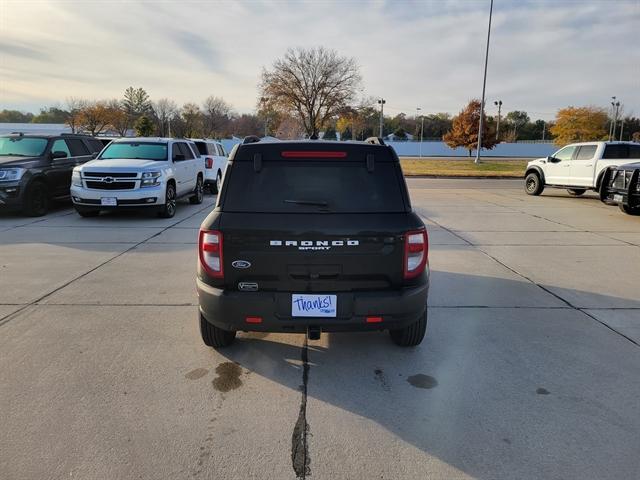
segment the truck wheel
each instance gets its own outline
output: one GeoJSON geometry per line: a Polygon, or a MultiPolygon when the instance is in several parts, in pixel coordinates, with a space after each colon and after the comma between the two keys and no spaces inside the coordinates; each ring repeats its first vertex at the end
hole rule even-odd
{"type": "Polygon", "coordinates": [[[536,196],[541,194],[544,189],[544,185],[538,173],[534,172],[528,174],[525,178],[525,192],[530,195],[534,195],[536,196]]]}
{"type": "Polygon", "coordinates": [[[86,218],[91,217],[95,217],[99,215],[100,211],[99,209],[88,208],[79,206],[75,206],[75,209],[80,216],[86,218]]]}
{"type": "Polygon", "coordinates": [[[575,196],[579,196],[583,195],[586,191],[586,189],[567,189],[567,191],[570,195],[575,196]]]}
{"type": "Polygon", "coordinates": [[[203,341],[207,346],[217,348],[226,347],[232,344],[236,336],[236,332],[224,330],[217,327],[208,322],[200,312],[200,330],[203,341]]]}
{"type": "Polygon", "coordinates": [[[427,323],[427,311],[425,307],[425,311],[423,314],[417,321],[402,329],[392,330],[389,331],[391,338],[398,346],[416,346],[420,344],[425,336],[427,323]]]}
{"type": "Polygon", "coordinates": [[[29,216],[36,217],[45,215],[49,208],[49,198],[46,186],[43,182],[36,180],[28,186],[25,195],[24,213],[29,216]]]}
{"type": "Polygon", "coordinates": [[[175,215],[176,207],[176,194],[175,187],[173,183],[169,183],[166,188],[165,200],[165,204],[161,208],[159,212],[159,216],[163,218],[171,218],[175,215]]]}
{"type": "Polygon", "coordinates": [[[640,207],[631,207],[628,205],[624,205],[620,203],[621,204],[618,204],[620,210],[625,213],[630,215],[634,215],[635,216],[640,215],[640,207]]]}
{"type": "Polygon", "coordinates": [[[192,195],[189,200],[191,204],[201,204],[203,201],[204,191],[204,187],[202,177],[199,175],[197,179],[193,197],[192,195]]]}
{"type": "Polygon", "coordinates": [[[218,194],[220,190],[221,186],[221,179],[222,181],[221,173],[222,172],[218,171],[216,176],[216,180],[215,183],[211,184],[210,188],[212,194],[218,194]]]}

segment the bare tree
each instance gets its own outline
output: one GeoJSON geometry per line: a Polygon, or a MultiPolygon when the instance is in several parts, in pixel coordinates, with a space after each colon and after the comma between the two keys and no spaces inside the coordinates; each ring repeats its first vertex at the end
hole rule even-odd
{"type": "Polygon", "coordinates": [[[122,107],[122,103],[117,99],[112,99],[107,101],[106,105],[109,118],[109,126],[121,136],[126,136],[128,132],[130,124],[130,120],[129,117],[122,107]]]}
{"type": "Polygon", "coordinates": [[[309,49],[288,49],[283,58],[275,61],[271,70],[263,69],[261,83],[261,96],[279,111],[297,116],[308,136],[317,136],[321,128],[332,118],[336,116],[354,97],[361,84],[359,68],[354,58],[340,57],[337,52],[323,47],[309,49]]]}
{"type": "Polygon", "coordinates": [[[153,104],[153,109],[156,126],[159,136],[163,137],[171,135],[170,130],[170,120],[174,117],[178,110],[176,103],[172,100],[167,98],[162,98],[153,104]]]}
{"type": "Polygon", "coordinates": [[[210,96],[203,102],[204,128],[204,133],[206,137],[211,137],[220,136],[221,132],[227,125],[229,123],[232,112],[231,106],[225,102],[222,98],[210,96]]]}
{"type": "Polygon", "coordinates": [[[67,110],[69,114],[67,118],[66,123],[71,129],[71,133],[76,133],[80,127],[81,117],[82,110],[85,108],[88,102],[84,99],[79,98],[75,97],[68,97],[66,100],[67,110]]]}
{"type": "Polygon", "coordinates": [[[181,110],[180,115],[184,123],[184,130],[183,135],[188,138],[201,136],[202,130],[203,115],[198,106],[194,103],[186,103],[181,110]]]}

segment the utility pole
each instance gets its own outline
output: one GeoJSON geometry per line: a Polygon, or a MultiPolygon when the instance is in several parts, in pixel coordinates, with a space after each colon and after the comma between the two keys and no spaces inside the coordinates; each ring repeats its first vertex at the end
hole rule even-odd
{"type": "Polygon", "coordinates": [[[616,132],[617,126],[617,122],[620,104],[620,101],[616,101],[616,96],[612,97],[613,101],[611,102],[612,108],[612,113],[614,114],[612,122],[612,127],[611,132],[609,138],[610,141],[615,139],[616,132]]]}
{"type": "MultiPolygon", "coordinates": [[[[424,115],[421,115],[421,122],[420,137],[419,154],[419,158],[422,159],[422,145],[423,139],[424,119],[424,115]]],[[[417,106],[416,111],[416,120],[418,115],[418,114],[421,110],[421,108],[417,106]]]]}
{"type": "Polygon", "coordinates": [[[490,40],[491,22],[492,16],[493,0],[491,0],[490,4],[490,8],[488,30],[486,48],[485,56],[484,73],[481,104],[480,107],[480,115],[478,137],[478,142],[475,163],[478,164],[480,163],[480,152],[482,145],[482,136],[484,107],[485,97],[486,83],[488,60],[489,46],[490,40]]]}
{"type": "Polygon", "coordinates": [[[384,104],[386,103],[386,99],[380,98],[377,102],[380,106],[380,111],[379,130],[380,130],[379,137],[382,138],[383,136],[383,125],[384,121],[383,114],[384,104]]]}
{"type": "Polygon", "coordinates": [[[624,117],[621,116],[621,127],[619,141],[623,141],[623,135],[624,121],[624,117]]]}
{"type": "Polygon", "coordinates": [[[499,141],[499,132],[501,116],[501,107],[503,102],[500,100],[497,101],[494,101],[494,105],[498,106],[498,115],[496,133],[496,141],[499,141]]]}
{"type": "Polygon", "coordinates": [[[546,123],[543,119],[543,127],[542,136],[542,140],[544,143],[545,137],[546,123]]]}
{"type": "Polygon", "coordinates": [[[609,135],[608,140],[611,141],[612,136],[613,120],[614,106],[616,98],[616,96],[612,96],[612,101],[611,103],[612,107],[611,111],[610,122],[609,135]]]}

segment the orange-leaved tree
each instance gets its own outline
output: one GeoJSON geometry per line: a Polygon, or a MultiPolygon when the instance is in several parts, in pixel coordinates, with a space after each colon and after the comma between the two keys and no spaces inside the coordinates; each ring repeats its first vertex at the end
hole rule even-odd
{"type": "Polygon", "coordinates": [[[570,107],[559,110],[556,116],[555,124],[549,129],[554,136],[554,142],[560,146],[576,142],[603,140],[607,138],[608,134],[607,129],[608,116],[606,111],[601,108],[591,106],[581,107],[570,107]]]}
{"type": "MultiPolygon", "coordinates": [[[[444,135],[443,139],[450,148],[465,147],[469,152],[470,157],[473,150],[477,148],[481,104],[479,100],[473,99],[469,103],[452,121],[452,129],[444,135]]],[[[485,115],[483,121],[482,148],[488,149],[492,149],[496,143],[495,127],[492,121],[489,121],[485,115]]]]}

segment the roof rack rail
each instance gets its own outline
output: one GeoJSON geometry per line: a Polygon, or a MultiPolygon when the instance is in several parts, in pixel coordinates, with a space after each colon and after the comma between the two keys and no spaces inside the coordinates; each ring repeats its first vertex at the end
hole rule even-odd
{"type": "Polygon", "coordinates": [[[12,134],[10,135],[15,135],[24,136],[24,132],[19,131],[15,131],[10,133],[12,134]]]}
{"type": "Polygon", "coordinates": [[[364,140],[365,144],[366,143],[377,145],[380,145],[384,146],[385,144],[384,140],[380,137],[369,137],[364,140]]]}
{"type": "Polygon", "coordinates": [[[93,137],[89,134],[85,133],[61,133],[61,136],[80,136],[93,137]]]}
{"type": "Polygon", "coordinates": [[[244,137],[244,138],[242,142],[243,146],[245,144],[256,143],[260,142],[260,138],[258,136],[252,135],[251,135],[244,137]]]}

